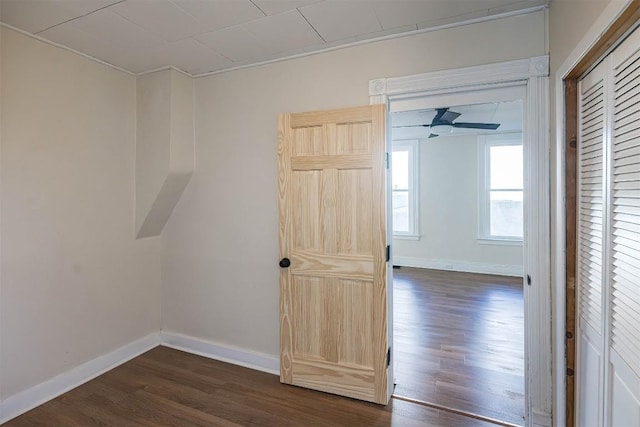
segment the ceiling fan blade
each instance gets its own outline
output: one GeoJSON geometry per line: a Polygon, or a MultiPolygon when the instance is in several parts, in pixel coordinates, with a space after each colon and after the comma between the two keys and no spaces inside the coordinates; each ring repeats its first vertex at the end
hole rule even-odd
{"type": "Polygon", "coordinates": [[[461,113],[459,113],[451,111],[446,111],[441,117],[439,120],[451,123],[461,115],[461,113]]]}
{"type": "Polygon", "coordinates": [[[501,124],[485,123],[475,123],[455,122],[457,123],[452,123],[452,126],[456,128],[480,129],[485,130],[497,130],[500,125],[501,124]]]}
{"type": "Polygon", "coordinates": [[[448,108],[440,108],[436,109],[436,115],[433,120],[432,123],[434,123],[442,120],[443,115],[448,112],[448,108]]]}
{"type": "Polygon", "coordinates": [[[418,125],[404,125],[392,126],[392,128],[403,128],[420,127],[429,127],[432,125],[428,124],[420,124],[418,125]]]}

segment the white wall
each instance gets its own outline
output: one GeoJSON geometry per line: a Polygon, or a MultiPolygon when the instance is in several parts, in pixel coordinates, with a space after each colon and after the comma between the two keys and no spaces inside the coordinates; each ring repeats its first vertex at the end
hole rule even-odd
{"type": "Polygon", "coordinates": [[[478,201],[479,172],[478,167],[478,138],[474,135],[461,135],[427,139],[419,141],[419,240],[394,239],[393,243],[394,265],[398,265],[464,271],[522,275],[523,255],[522,246],[511,246],[478,243],[479,206],[478,201]]]}
{"type": "Polygon", "coordinates": [[[134,240],[135,96],[135,78],[76,55],[1,27],[1,118],[0,194],[1,198],[0,327],[0,399],[4,399],[160,329],[160,238],[134,240]]]}
{"type": "Polygon", "coordinates": [[[200,78],[195,81],[196,104],[196,171],[164,231],[163,290],[163,329],[262,353],[277,355],[279,346],[278,297],[277,133],[277,113],[315,110],[368,104],[368,81],[375,78],[396,76],[545,55],[545,13],[538,13],[380,42],[263,66],[200,78]]]}

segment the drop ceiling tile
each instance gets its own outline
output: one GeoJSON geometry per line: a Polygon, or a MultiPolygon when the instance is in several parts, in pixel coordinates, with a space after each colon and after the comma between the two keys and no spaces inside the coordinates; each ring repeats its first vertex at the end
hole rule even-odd
{"type": "Polygon", "coordinates": [[[382,30],[373,8],[369,2],[359,2],[353,1],[349,2],[342,0],[329,0],[298,9],[306,19],[319,33],[325,41],[329,42],[347,38],[363,34],[373,33],[382,30]]]}
{"type": "Polygon", "coordinates": [[[193,39],[189,38],[175,42],[169,43],[149,48],[142,54],[133,55],[127,51],[121,51],[113,54],[118,57],[114,60],[122,67],[135,73],[141,73],[151,71],[170,66],[180,69],[191,74],[198,74],[214,68],[218,69],[229,66],[230,61],[193,39]]]}
{"type": "Polygon", "coordinates": [[[231,68],[234,64],[230,62],[225,58],[221,56],[211,56],[204,60],[201,64],[190,69],[186,71],[193,75],[199,75],[211,72],[218,71],[231,68]]]}
{"type": "Polygon", "coordinates": [[[252,0],[262,11],[268,15],[273,15],[303,7],[312,4],[317,3],[324,0],[252,0]]]}
{"type": "Polygon", "coordinates": [[[72,21],[67,23],[57,26],[40,33],[41,36],[51,41],[99,59],[103,59],[102,57],[105,52],[111,49],[107,41],[82,30],[72,21]]]}
{"type": "Polygon", "coordinates": [[[467,21],[486,17],[488,14],[488,10],[478,11],[470,12],[454,16],[440,18],[418,23],[417,26],[418,30],[426,29],[452,24],[459,22],[467,21]]]}
{"type": "Polygon", "coordinates": [[[109,54],[112,59],[113,63],[136,74],[151,71],[170,66],[176,66],[174,60],[167,55],[165,49],[166,45],[160,45],[145,49],[143,53],[132,54],[132,51],[124,49],[117,52],[110,52],[109,54]]]}
{"type": "MultiPolygon", "coordinates": [[[[146,59],[147,55],[141,55],[138,49],[124,46],[119,47],[109,46],[105,46],[97,56],[103,61],[111,64],[135,74],[171,64],[171,62],[152,67],[148,66],[148,61],[143,62],[142,59],[146,59]],[[136,66],[136,64],[141,64],[140,66],[136,66]]],[[[102,49],[100,48],[96,48],[96,52],[102,49]]]]}
{"type": "Polygon", "coordinates": [[[26,31],[33,32],[58,43],[136,73],[171,65],[196,74],[244,65],[382,36],[546,4],[548,0],[0,0],[0,17],[2,21],[26,31]]]}
{"type": "Polygon", "coordinates": [[[148,54],[143,57],[139,55],[134,55],[128,52],[120,52],[110,55],[114,59],[107,61],[114,64],[119,64],[117,66],[131,72],[131,73],[138,74],[169,67],[172,63],[168,63],[161,58],[151,57],[148,54]]]}
{"type": "MultiPolygon", "coordinates": [[[[56,43],[63,45],[131,72],[136,73],[145,70],[138,67],[132,66],[131,61],[136,60],[141,57],[139,49],[131,45],[115,45],[102,38],[96,37],[90,33],[80,30],[71,20],[71,22],[60,25],[41,33],[41,36],[56,43]]],[[[145,57],[150,48],[145,48],[145,57]]]]}
{"type": "MultiPolygon", "coordinates": [[[[417,25],[405,25],[407,26],[395,27],[391,29],[387,29],[373,33],[364,34],[353,37],[354,41],[362,41],[374,39],[379,37],[383,37],[395,34],[398,34],[406,32],[414,31],[418,29],[417,25]]],[[[345,44],[349,39],[343,39],[345,44]]]]}
{"type": "Polygon", "coordinates": [[[530,8],[542,6],[548,6],[551,0],[511,0],[509,1],[502,2],[503,4],[493,7],[489,10],[489,14],[493,15],[494,14],[503,13],[530,8]]]}
{"type": "Polygon", "coordinates": [[[157,37],[119,15],[110,11],[111,7],[82,17],[62,25],[73,25],[78,29],[88,34],[106,41],[111,45],[115,47],[128,47],[142,49],[162,44],[163,40],[157,37]]]}
{"type": "Polygon", "coordinates": [[[269,16],[243,24],[245,28],[265,44],[273,53],[285,52],[314,45],[321,46],[324,42],[320,37],[301,15],[295,10],[275,15],[269,16]]]}
{"type": "Polygon", "coordinates": [[[267,56],[270,52],[261,41],[243,26],[233,27],[217,31],[196,36],[196,39],[233,61],[243,61],[267,56]]]}
{"type": "Polygon", "coordinates": [[[7,0],[2,0],[0,3],[0,16],[4,22],[15,27],[32,33],[36,33],[73,18],[77,15],[56,3],[49,1],[7,0]]]}
{"type": "Polygon", "coordinates": [[[50,2],[54,2],[64,8],[74,13],[75,16],[81,16],[92,12],[109,6],[113,4],[118,3],[123,0],[47,0],[50,2]]]}
{"type": "Polygon", "coordinates": [[[204,33],[230,27],[256,19],[263,17],[264,13],[248,0],[171,0],[172,2],[198,20],[200,24],[199,31],[204,33]]]}
{"type": "Polygon", "coordinates": [[[421,0],[382,0],[374,2],[374,7],[379,21],[385,29],[425,22],[438,21],[460,15],[482,12],[486,12],[490,8],[500,7],[505,5],[519,2],[519,0],[480,0],[468,1],[434,0],[427,1],[421,0]]]}
{"type": "Polygon", "coordinates": [[[217,70],[231,65],[231,61],[203,44],[194,39],[190,38],[162,46],[162,49],[167,57],[172,60],[172,64],[178,68],[192,74],[197,74],[209,71],[217,70]]]}
{"type": "Polygon", "coordinates": [[[427,2],[419,0],[385,0],[374,3],[374,7],[380,24],[386,29],[412,24],[425,21],[432,15],[431,9],[438,3],[442,3],[442,0],[434,0],[427,2]]]}
{"type": "Polygon", "coordinates": [[[411,25],[407,26],[399,27],[388,30],[376,31],[378,32],[363,34],[325,43],[321,46],[314,45],[303,48],[297,53],[312,52],[318,50],[319,48],[324,49],[336,48],[354,43],[361,43],[370,41],[378,38],[412,31],[416,31],[417,27],[416,25],[411,25]]]}
{"type": "Polygon", "coordinates": [[[183,10],[167,0],[128,0],[110,7],[109,10],[116,13],[166,41],[177,41],[194,35],[198,33],[200,24],[195,18],[183,10]]]}

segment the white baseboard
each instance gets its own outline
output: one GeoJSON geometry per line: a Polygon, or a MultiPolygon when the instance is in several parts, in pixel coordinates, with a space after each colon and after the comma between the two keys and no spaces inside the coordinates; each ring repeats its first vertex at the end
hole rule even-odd
{"type": "Polygon", "coordinates": [[[532,412],[532,416],[531,425],[534,427],[552,427],[552,415],[548,413],[541,412],[534,409],[532,412]]]}
{"type": "Polygon", "coordinates": [[[53,378],[14,395],[0,402],[0,424],[18,416],[110,370],[159,345],[160,338],[158,333],[152,333],[120,348],[82,364],[53,378]]]}
{"type": "Polygon", "coordinates": [[[441,259],[430,259],[413,257],[393,256],[393,264],[399,266],[423,268],[441,270],[476,273],[510,276],[523,277],[523,265],[496,264],[492,264],[441,259]]]}
{"type": "Polygon", "coordinates": [[[197,338],[177,333],[163,331],[160,334],[161,345],[205,357],[273,374],[279,375],[279,358],[275,356],[246,350],[207,341],[197,338]]]}
{"type": "Polygon", "coordinates": [[[0,425],[64,393],[122,364],[159,345],[168,347],[209,358],[273,374],[279,375],[279,357],[250,351],[210,342],[197,338],[170,332],[161,332],[148,335],[109,353],[98,357],[55,377],[8,398],[0,403],[0,425]]]}

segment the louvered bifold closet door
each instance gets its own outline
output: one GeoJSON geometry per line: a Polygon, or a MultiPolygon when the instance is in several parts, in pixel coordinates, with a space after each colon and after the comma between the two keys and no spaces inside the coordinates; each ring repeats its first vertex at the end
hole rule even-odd
{"type": "Polygon", "coordinates": [[[578,191],[578,270],[576,287],[577,291],[578,361],[577,367],[578,395],[577,403],[578,425],[602,426],[603,410],[603,335],[602,315],[604,258],[603,254],[604,238],[604,214],[605,157],[604,144],[606,111],[605,76],[605,67],[603,63],[581,80],[579,87],[578,191]]]}
{"type": "Polygon", "coordinates": [[[609,284],[610,312],[609,324],[610,346],[608,382],[610,386],[609,407],[610,426],[640,426],[640,141],[640,31],[636,30],[627,40],[612,53],[613,115],[611,177],[611,239],[609,284]]]}

